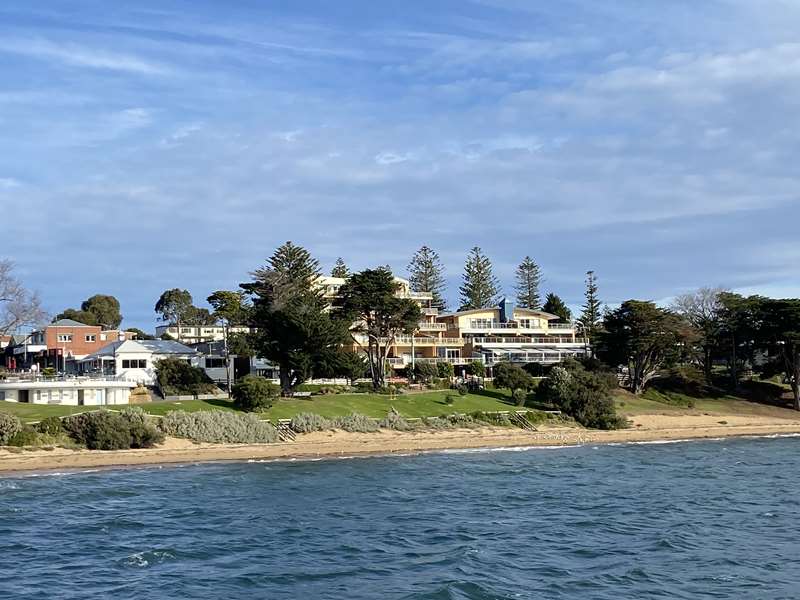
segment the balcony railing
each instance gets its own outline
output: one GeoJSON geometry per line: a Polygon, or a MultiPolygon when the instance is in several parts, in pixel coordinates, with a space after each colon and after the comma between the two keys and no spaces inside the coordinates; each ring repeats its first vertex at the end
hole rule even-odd
{"type": "Polygon", "coordinates": [[[439,312],[439,308],[428,307],[422,309],[423,314],[427,316],[438,316],[439,312]]]}
{"type": "Polygon", "coordinates": [[[518,344],[568,344],[577,343],[584,344],[583,340],[570,337],[557,336],[541,337],[523,337],[516,336],[512,337],[475,337],[470,339],[474,345],[484,345],[507,344],[511,345],[518,344]]]}
{"type": "MultiPolygon", "coordinates": [[[[413,341],[413,345],[424,346],[422,345],[451,346],[455,345],[462,346],[465,342],[464,338],[413,337],[411,336],[397,336],[394,340],[394,345],[411,346],[413,341]]],[[[367,336],[362,334],[357,334],[353,336],[356,342],[360,344],[367,344],[369,340],[367,336]]],[[[385,344],[389,342],[388,338],[381,338],[380,343],[385,344]]]]}
{"type": "Polygon", "coordinates": [[[568,323],[549,323],[548,328],[549,329],[567,329],[571,330],[575,328],[574,324],[568,323]]]}
{"type": "Polygon", "coordinates": [[[419,327],[420,330],[432,330],[443,331],[447,329],[447,325],[444,323],[420,322],[419,327]]]}

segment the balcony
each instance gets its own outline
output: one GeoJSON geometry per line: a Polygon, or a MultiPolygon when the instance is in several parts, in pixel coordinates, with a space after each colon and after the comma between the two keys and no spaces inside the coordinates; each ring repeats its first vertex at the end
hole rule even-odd
{"type": "Polygon", "coordinates": [[[444,331],[447,329],[447,325],[444,323],[420,322],[419,325],[419,330],[424,331],[444,331]]]}
{"type": "Polygon", "coordinates": [[[423,308],[422,311],[424,315],[429,316],[438,316],[439,312],[438,308],[429,307],[427,308],[423,308]]]}
{"type": "Polygon", "coordinates": [[[572,330],[576,327],[571,323],[549,323],[548,329],[553,329],[572,330]]]}
{"type": "MultiPolygon", "coordinates": [[[[436,364],[441,363],[447,363],[455,365],[466,365],[476,359],[457,357],[447,357],[425,358],[417,357],[419,358],[414,359],[415,364],[420,363],[436,364]]],[[[412,363],[411,357],[393,357],[391,358],[386,358],[389,364],[394,367],[403,367],[412,363]]]]}
{"type": "MultiPolygon", "coordinates": [[[[397,336],[394,341],[394,346],[411,346],[413,341],[413,345],[418,346],[463,346],[465,342],[464,338],[448,338],[426,337],[397,336]]],[[[368,336],[361,334],[355,334],[353,337],[356,342],[362,345],[368,344],[368,336]]],[[[381,344],[385,344],[390,341],[386,338],[380,340],[381,344]]]]}
{"type": "Polygon", "coordinates": [[[558,336],[532,337],[508,336],[506,337],[475,337],[470,339],[473,345],[531,345],[535,344],[544,345],[556,345],[585,346],[585,341],[581,339],[573,339],[572,337],[558,336]]]}

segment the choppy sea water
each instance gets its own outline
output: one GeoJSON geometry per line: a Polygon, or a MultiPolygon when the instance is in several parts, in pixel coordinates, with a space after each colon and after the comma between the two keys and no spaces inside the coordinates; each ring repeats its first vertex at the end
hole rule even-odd
{"type": "Polygon", "coordinates": [[[787,438],[457,453],[302,462],[229,463],[0,478],[0,597],[17,599],[162,598],[510,599],[520,598],[608,599],[631,598],[800,598],[800,438],[787,438]]]}

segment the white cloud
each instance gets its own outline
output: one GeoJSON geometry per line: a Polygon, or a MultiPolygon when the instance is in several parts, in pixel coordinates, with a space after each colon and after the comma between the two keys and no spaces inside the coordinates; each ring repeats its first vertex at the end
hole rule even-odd
{"type": "Polygon", "coordinates": [[[136,73],[150,75],[166,75],[170,70],[163,66],[135,56],[108,51],[97,48],[91,48],[67,42],[60,43],[40,38],[8,38],[0,40],[0,52],[12,53],[59,63],[70,66],[136,73]]]}

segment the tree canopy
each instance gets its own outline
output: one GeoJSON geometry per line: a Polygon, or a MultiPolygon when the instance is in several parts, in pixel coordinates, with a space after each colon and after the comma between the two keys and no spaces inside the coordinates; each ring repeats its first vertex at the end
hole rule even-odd
{"type": "Polygon", "coordinates": [[[102,329],[107,330],[118,329],[121,323],[123,318],[120,311],[120,303],[114,296],[97,294],[82,302],[80,310],[69,308],[58,314],[53,320],[70,319],[89,325],[99,325],[102,329]]]}
{"type": "Polygon", "coordinates": [[[500,286],[498,279],[494,276],[492,263],[479,247],[474,247],[470,252],[465,264],[462,285],[460,286],[461,302],[460,310],[467,310],[493,307],[499,302],[500,286]]]}
{"type": "Polygon", "coordinates": [[[571,322],[572,317],[571,311],[559,296],[552,292],[547,294],[545,303],[542,310],[545,312],[558,316],[560,322],[571,322]]]}
{"type": "Polygon", "coordinates": [[[433,297],[433,307],[443,311],[447,309],[447,304],[445,298],[445,271],[444,266],[437,252],[425,245],[416,251],[407,267],[411,289],[416,292],[430,292],[433,297]]]}
{"type": "Polygon", "coordinates": [[[350,273],[348,268],[343,259],[340,256],[336,261],[331,271],[331,276],[339,278],[347,278],[350,273]]]}
{"type": "Polygon", "coordinates": [[[256,328],[251,338],[253,348],[258,355],[278,365],[282,395],[290,395],[296,386],[318,373],[330,373],[338,368],[342,344],[347,340],[347,324],[332,318],[328,305],[316,283],[320,276],[319,263],[302,247],[286,242],[275,251],[264,266],[253,272],[253,280],[240,286],[253,297],[251,324],[256,328]]]}
{"type": "Polygon", "coordinates": [[[598,288],[596,276],[594,271],[588,271],[586,275],[586,280],[585,301],[579,321],[582,325],[586,336],[590,342],[594,342],[601,320],[601,310],[602,304],[598,296],[598,288]]]}
{"type": "MultiPolygon", "coordinates": [[[[341,287],[335,305],[340,318],[347,322],[354,323],[352,331],[356,336],[360,335],[366,337],[366,351],[370,373],[375,389],[385,386],[386,359],[399,334],[413,334],[422,316],[420,308],[413,300],[397,297],[399,285],[386,268],[366,269],[351,276],[347,283],[341,287]]],[[[363,346],[359,338],[355,337],[355,341],[363,346]]]]}
{"type": "Polygon", "coordinates": [[[680,345],[686,334],[686,323],[677,315],[648,301],[628,300],[617,309],[606,314],[603,323],[603,328],[599,335],[597,351],[599,357],[609,366],[626,366],[631,391],[639,395],[648,383],[662,367],[679,357],[681,349],[680,345]]]}
{"type": "Polygon", "coordinates": [[[541,308],[540,288],[541,278],[540,269],[536,262],[529,256],[526,256],[516,270],[515,279],[516,302],[519,307],[528,309],[537,310],[541,308]]]}

